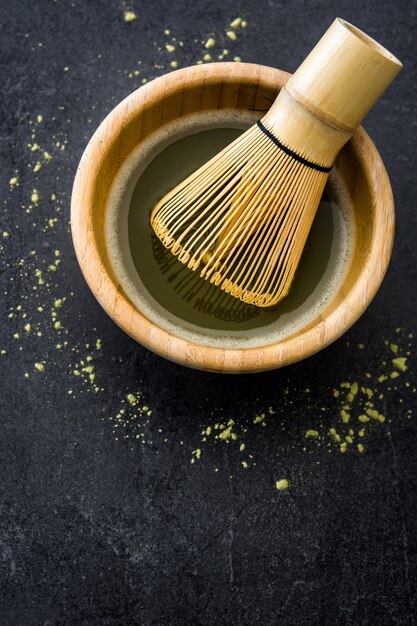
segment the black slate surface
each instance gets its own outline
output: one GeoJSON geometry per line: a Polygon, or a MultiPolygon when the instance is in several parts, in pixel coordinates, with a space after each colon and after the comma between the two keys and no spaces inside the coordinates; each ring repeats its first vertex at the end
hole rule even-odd
{"type": "Polygon", "coordinates": [[[1,117],[0,122],[1,232],[0,237],[1,278],[0,585],[0,625],[227,625],[410,625],[415,623],[416,545],[416,412],[414,338],[416,310],[416,2],[321,1],[159,2],[15,2],[3,0],[0,6],[1,117]],[[76,167],[89,136],[113,106],[140,84],[169,70],[173,57],[183,66],[194,64],[205,53],[202,43],[213,33],[219,43],[214,52],[229,48],[229,56],[293,71],[337,14],[376,37],[405,63],[405,70],[367,118],[365,126],[380,151],[392,180],[397,212],[397,232],[392,261],[385,282],[367,312],[344,337],[315,357],[286,369],[258,375],[229,377],[193,371],[162,360],[125,336],[102,311],[84,283],[73,252],[68,221],[71,188],[76,167]],[[346,381],[376,391],[372,401],[385,422],[373,418],[360,439],[358,415],[365,408],[366,392],[358,391],[349,426],[340,421],[346,381]],[[249,22],[233,43],[225,36],[228,23],[239,15],[249,22]],[[232,418],[236,441],[215,440],[215,424],[227,425],[232,418]],[[329,432],[330,427],[345,437],[352,426],[354,438],[344,454],[329,432]],[[407,371],[391,379],[393,357],[407,356],[407,371]],[[163,47],[174,35],[185,44],[171,56],[163,47]],[[283,477],[289,480],[289,489],[278,492],[274,483],[283,477]],[[138,20],[125,23],[124,9],[134,9],[138,20]],[[141,392],[139,405],[132,407],[125,396],[141,392]],[[30,209],[33,189],[39,191],[40,203],[30,209]],[[306,429],[318,430],[319,438],[305,438],[306,429]],[[210,425],[214,429],[203,442],[201,432],[210,425]],[[396,356],[384,341],[399,346],[396,356]],[[37,173],[32,171],[38,160],[44,165],[37,173]],[[44,149],[54,157],[47,164],[44,149]],[[15,175],[20,184],[8,185],[15,175]],[[66,298],[60,308],[54,301],[66,298]]]}

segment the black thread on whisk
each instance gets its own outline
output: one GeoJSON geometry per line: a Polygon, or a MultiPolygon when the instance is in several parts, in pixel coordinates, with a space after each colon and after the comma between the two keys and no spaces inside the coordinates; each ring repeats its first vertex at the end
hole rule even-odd
{"type": "Polygon", "coordinates": [[[280,142],[275,135],[268,130],[262,123],[260,119],[256,122],[258,126],[264,134],[284,152],[293,158],[297,161],[309,167],[318,171],[327,173],[331,171],[332,167],[327,167],[321,166],[304,158],[293,151],[280,142]]]}

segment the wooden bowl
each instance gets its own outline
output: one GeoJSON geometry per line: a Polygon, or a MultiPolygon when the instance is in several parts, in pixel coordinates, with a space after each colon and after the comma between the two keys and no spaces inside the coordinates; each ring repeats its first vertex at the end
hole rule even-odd
{"type": "Polygon", "coordinates": [[[288,79],[289,74],[269,67],[239,63],[214,63],[182,69],[161,77],[135,91],[117,106],[102,123],[90,141],[82,157],[74,183],[71,207],[72,236],[78,261],[87,282],[98,301],[116,323],[134,339],[160,355],[187,366],[224,373],[257,372],[284,366],[314,354],[341,336],[359,317],[370,303],[381,283],[390,259],[394,232],[394,204],[389,180],[380,156],[366,132],[361,127],[339,155],[336,166],[346,185],[353,204],[356,228],[356,235],[352,261],[340,290],[314,320],[290,336],[270,344],[254,348],[236,349],[210,347],[193,343],[168,332],[149,320],[132,303],[117,280],[109,260],[104,234],[106,203],[112,183],[121,166],[140,142],[162,126],[191,113],[226,109],[231,110],[265,109],[288,79]]]}

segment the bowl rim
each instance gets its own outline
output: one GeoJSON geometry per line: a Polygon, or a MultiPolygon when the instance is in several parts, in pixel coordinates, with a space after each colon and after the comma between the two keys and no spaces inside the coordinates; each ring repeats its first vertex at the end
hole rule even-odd
{"type": "Polygon", "coordinates": [[[377,149],[363,128],[359,127],[349,143],[357,156],[366,177],[373,184],[372,188],[383,189],[384,194],[376,212],[369,250],[358,278],[334,310],[323,319],[320,315],[303,330],[294,335],[271,344],[250,348],[221,348],[200,345],[179,337],[155,324],[132,304],[120,285],[114,282],[104,266],[94,233],[92,202],[97,164],[93,162],[115,139],[128,118],[134,116],[153,100],[157,102],[162,93],[181,91],[183,85],[198,86],[201,82],[230,80],[239,81],[243,79],[256,81],[267,80],[282,88],[290,75],[280,70],[258,64],[221,62],[183,68],[157,78],[131,93],[110,112],[92,136],[81,158],[74,181],[71,202],[71,232],[77,259],[85,279],[97,300],[114,321],[129,335],[141,344],[167,359],[193,368],[225,373],[259,372],[286,366],[315,354],[337,339],[348,330],[363,313],[374,297],[383,279],[390,260],[394,236],[394,202],[387,172],[377,149]]]}

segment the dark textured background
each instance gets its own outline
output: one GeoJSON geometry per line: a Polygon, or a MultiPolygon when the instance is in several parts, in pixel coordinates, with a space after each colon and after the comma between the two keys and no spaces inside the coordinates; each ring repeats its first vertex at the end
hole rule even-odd
{"type": "Polygon", "coordinates": [[[158,1],[126,5],[115,0],[35,3],[3,0],[0,4],[0,161],[2,230],[10,234],[1,240],[1,310],[0,551],[0,625],[228,624],[263,625],[406,625],[415,623],[416,553],[416,465],[417,431],[413,387],[416,369],[412,336],[417,311],[416,178],[416,2],[304,1],[158,1]],[[397,230],[393,259],[382,288],[365,314],[344,338],[309,360],[286,369],[260,375],[231,377],[192,371],[162,360],[126,337],[102,311],[86,287],[73,254],[68,222],[71,187],[76,167],[89,136],[114,105],[139,85],[143,76],[150,79],[169,70],[169,61],[175,57],[181,66],[193,64],[203,55],[203,42],[212,34],[243,60],[294,70],[337,14],[375,36],[404,62],[405,70],[367,118],[365,126],[381,152],[393,184],[397,213],[397,230]],[[340,426],[339,405],[331,392],[345,380],[378,387],[375,377],[392,370],[384,339],[398,343],[402,355],[408,354],[408,371],[387,388],[379,406],[387,421],[369,428],[361,455],[352,444],[344,455],[328,436],[329,427],[340,426]],[[237,443],[201,442],[201,428],[233,418],[241,435],[237,443]],[[71,373],[100,336],[103,348],[92,352],[96,382],[71,373]],[[127,393],[140,391],[153,412],[149,420],[123,403],[127,393]],[[36,175],[32,170],[39,156],[27,148],[34,127],[38,144],[54,156],[36,175]],[[234,44],[223,37],[228,23],[239,14],[249,22],[234,44]],[[181,52],[170,56],[163,48],[165,27],[185,43],[181,52]],[[50,311],[55,298],[68,297],[59,313],[63,329],[55,330],[50,311]],[[245,441],[252,468],[243,470],[240,442],[245,441]],[[253,422],[257,413],[274,409],[263,428],[253,422]],[[114,419],[121,407],[128,407],[118,437],[114,419]],[[274,481],[285,476],[291,483],[287,492],[276,491],[274,481]],[[57,248],[63,261],[56,272],[47,271],[57,248]],[[139,19],[127,25],[123,19],[124,8],[133,8],[139,19]],[[40,204],[27,213],[33,188],[41,194],[40,204]],[[306,428],[318,428],[320,440],[303,439],[306,428]],[[49,285],[39,285],[34,271],[42,267],[49,285]],[[192,451],[202,447],[202,458],[191,465],[192,451]],[[9,180],[18,171],[20,185],[9,190],[9,180]],[[45,230],[46,220],[56,216],[59,222],[45,230]],[[45,372],[34,370],[34,362],[45,363],[45,372]],[[68,340],[67,347],[57,351],[55,345],[68,340]],[[67,140],[65,152],[54,144],[67,140]],[[140,77],[127,76],[139,66],[140,77]],[[29,321],[33,328],[29,333],[22,328],[29,321]]]}

